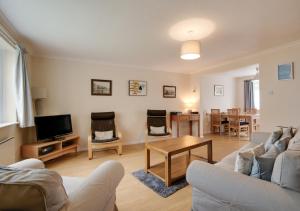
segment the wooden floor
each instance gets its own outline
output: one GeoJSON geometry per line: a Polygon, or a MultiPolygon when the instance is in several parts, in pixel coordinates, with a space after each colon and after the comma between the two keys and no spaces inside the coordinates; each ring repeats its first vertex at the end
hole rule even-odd
{"type": "MultiPolygon", "coordinates": [[[[129,146],[124,146],[123,155],[119,156],[112,150],[96,152],[93,160],[88,160],[87,152],[83,152],[73,155],[65,156],[46,163],[47,168],[54,170],[64,176],[76,176],[82,177],[86,176],[95,169],[98,165],[107,160],[115,159],[121,162],[125,169],[125,175],[117,189],[117,205],[120,211],[147,211],[153,210],[158,211],[162,210],[166,211],[170,210],[175,211],[183,211],[191,209],[191,187],[188,186],[178,191],[174,194],[167,198],[161,197],[132,176],[133,171],[144,168],[144,145],[133,145],[129,146]]],[[[242,146],[248,143],[247,138],[229,138],[228,136],[209,135],[205,136],[213,139],[213,160],[218,161],[228,154],[238,149],[242,146]]],[[[159,154],[152,153],[151,156],[151,164],[159,163],[165,159],[159,154]]],[[[206,147],[199,149],[193,150],[192,153],[206,158],[206,147]]]]}

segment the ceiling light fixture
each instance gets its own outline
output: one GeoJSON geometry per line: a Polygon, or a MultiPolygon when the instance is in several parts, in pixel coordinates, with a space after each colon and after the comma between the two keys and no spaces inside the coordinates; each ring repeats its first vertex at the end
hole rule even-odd
{"type": "Polygon", "coordinates": [[[181,59],[186,60],[194,60],[200,58],[200,42],[196,40],[189,40],[182,43],[181,52],[181,59]]]}

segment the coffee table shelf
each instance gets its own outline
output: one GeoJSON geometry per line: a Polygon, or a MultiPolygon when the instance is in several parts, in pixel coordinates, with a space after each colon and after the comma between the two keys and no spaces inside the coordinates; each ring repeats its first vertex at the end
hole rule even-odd
{"type": "Polygon", "coordinates": [[[179,138],[172,138],[170,139],[146,143],[145,148],[145,172],[149,172],[153,174],[164,181],[166,186],[170,186],[172,182],[181,178],[186,174],[187,167],[191,160],[198,158],[199,160],[199,156],[191,156],[191,150],[203,146],[207,146],[207,161],[212,164],[212,140],[208,139],[191,136],[184,136],[179,138]],[[163,163],[156,164],[152,166],[150,164],[150,151],[154,151],[164,155],[165,159],[163,163]],[[185,156],[180,156],[178,155],[185,152],[185,156]]]}
{"type": "MultiPolygon", "coordinates": [[[[191,155],[190,161],[189,162],[187,156],[183,155],[182,156],[174,158],[171,161],[172,168],[171,169],[171,176],[172,174],[171,182],[173,182],[185,177],[186,171],[187,168],[189,163],[194,160],[199,160],[199,158],[200,157],[191,155]]],[[[150,169],[148,169],[148,173],[149,172],[164,181],[165,181],[165,162],[161,162],[150,167],[150,169]]]]}

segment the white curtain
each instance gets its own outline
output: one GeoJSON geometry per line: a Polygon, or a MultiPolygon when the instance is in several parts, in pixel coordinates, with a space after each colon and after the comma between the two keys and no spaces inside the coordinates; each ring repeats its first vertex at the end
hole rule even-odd
{"type": "Polygon", "coordinates": [[[34,126],[34,118],[33,111],[31,94],[30,87],[27,70],[26,64],[25,51],[19,46],[17,46],[17,49],[18,53],[16,66],[15,73],[15,81],[16,99],[17,117],[21,128],[34,126]]]}

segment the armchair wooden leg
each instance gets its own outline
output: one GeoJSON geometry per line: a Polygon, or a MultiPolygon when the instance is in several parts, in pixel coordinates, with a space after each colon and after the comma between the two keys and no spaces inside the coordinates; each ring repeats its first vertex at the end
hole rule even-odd
{"type": "Polygon", "coordinates": [[[118,147],[118,155],[122,155],[122,144],[119,144],[118,147]]]}

